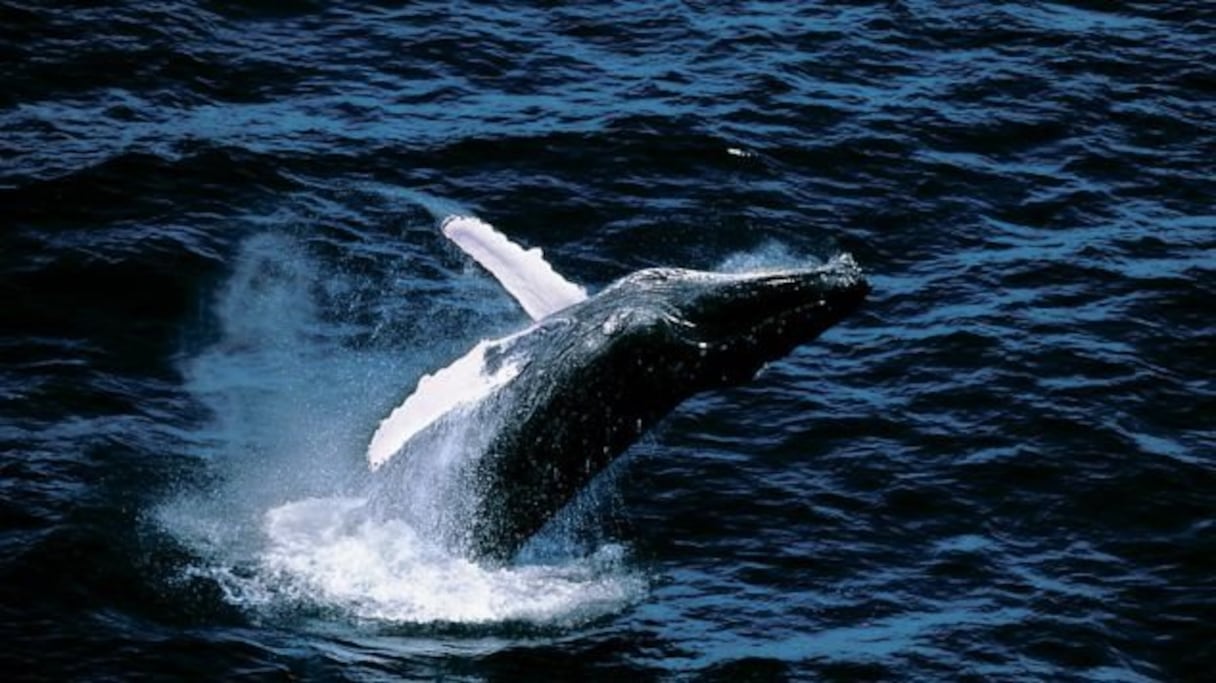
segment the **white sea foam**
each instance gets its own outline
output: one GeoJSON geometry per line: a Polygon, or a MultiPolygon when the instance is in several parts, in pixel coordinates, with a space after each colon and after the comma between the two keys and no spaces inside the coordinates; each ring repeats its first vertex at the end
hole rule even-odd
{"type": "Polygon", "coordinates": [[[419,535],[411,526],[399,520],[377,521],[365,512],[365,499],[333,497],[298,500],[269,510],[263,523],[267,542],[257,557],[253,572],[216,574],[228,595],[237,603],[254,608],[303,603],[340,608],[354,618],[394,623],[495,623],[517,621],[550,624],[577,622],[601,616],[637,599],[646,587],[641,578],[624,570],[620,548],[608,545],[591,557],[552,565],[486,568],[457,555],[419,535]]]}

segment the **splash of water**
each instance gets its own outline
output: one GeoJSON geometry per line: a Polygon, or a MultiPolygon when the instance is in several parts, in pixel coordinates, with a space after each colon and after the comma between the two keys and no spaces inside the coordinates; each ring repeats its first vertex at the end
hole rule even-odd
{"type": "Polygon", "coordinates": [[[418,315],[399,291],[374,292],[371,281],[328,265],[291,237],[265,234],[251,238],[242,245],[233,273],[214,306],[220,338],[185,365],[188,390],[212,413],[211,421],[196,435],[200,454],[208,458],[216,477],[212,486],[184,489],[157,511],[159,522],[200,558],[190,573],[215,581],[230,602],[255,613],[273,614],[285,609],[316,610],[384,623],[573,623],[621,609],[645,592],[645,581],[626,565],[620,546],[606,545],[590,554],[497,568],[482,567],[453,549],[471,504],[459,472],[477,450],[478,430],[453,430],[411,452],[408,462],[388,481],[369,476],[363,455],[371,426],[434,361],[469,341],[466,335],[438,348],[426,348],[421,335],[397,348],[367,349],[351,341],[362,331],[341,312],[347,307],[322,305],[322,289],[357,292],[387,315],[418,315]],[[371,503],[374,486],[399,486],[390,507],[371,503]]]}
{"type": "Polygon", "coordinates": [[[734,273],[759,272],[773,270],[801,268],[822,263],[818,258],[796,254],[781,242],[769,240],[748,251],[732,254],[722,261],[715,269],[716,271],[734,273]]]}
{"type": "Polygon", "coordinates": [[[448,550],[445,544],[435,543],[406,521],[367,515],[366,498],[327,497],[298,500],[267,510],[264,521],[266,542],[251,573],[243,576],[224,567],[213,568],[210,575],[219,581],[229,599],[246,607],[274,610],[293,605],[336,608],[356,619],[409,624],[448,623],[487,624],[522,621],[539,624],[574,624],[609,613],[635,600],[645,588],[642,578],[627,571],[620,546],[605,546],[590,557],[570,559],[560,563],[486,568],[448,550]]]}

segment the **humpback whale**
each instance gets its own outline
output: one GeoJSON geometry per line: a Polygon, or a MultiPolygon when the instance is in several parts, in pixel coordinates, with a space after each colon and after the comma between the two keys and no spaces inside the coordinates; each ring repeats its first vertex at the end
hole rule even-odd
{"type": "Polygon", "coordinates": [[[503,338],[480,343],[449,366],[421,379],[413,393],[379,425],[366,452],[371,470],[417,455],[412,450],[427,448],[427,434],[453,425],[474,426],[481,436],[465,469],[472,502],[461,524],[460,549],[478,560],[505,562],[601,470],[683,400],[699,392],[747,382],[767,363],[785,356],[798,345],[810,341],[861,305],[870,288],[854,260],[844,253],[821,265],[751,273],[721,273],[672,268],[650,268],[627,275],[593,296],[556,273],[537,249],[525,250],[476,217],[449,217],[442,224],[442,232],[496,277],[533,320],[525,329],[503,338]]]}

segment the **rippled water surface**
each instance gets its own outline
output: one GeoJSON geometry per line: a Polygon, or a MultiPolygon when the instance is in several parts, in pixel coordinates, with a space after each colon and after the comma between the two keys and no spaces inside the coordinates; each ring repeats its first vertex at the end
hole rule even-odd
{"type": "MultiPolygon", "coordinates": [[[[1216,234],[1216,11],[1210,2],[441,3],[113,2],[0,2],[0,656],[6,678],[572,679],[1203,680],[1216,666],[1216,402],[1213,310],[1216,234]],[[484,338],[520,329],[526,318],[496,284],[441,237],[437,216],[474,213],[527,246],[540,246],[558,271],[593,290],[653,264],[731,270],[801,263],[847,250],[866,268],[874,288],[866,308],[740,388],[695,397],[649,434],[507,567],[484,567],[445,550],[422,527],[368,513],[367,438],[418,381],[484,338]]],[[[415,509],[445,519],[428,496],[412,497],[415,509]]]]}

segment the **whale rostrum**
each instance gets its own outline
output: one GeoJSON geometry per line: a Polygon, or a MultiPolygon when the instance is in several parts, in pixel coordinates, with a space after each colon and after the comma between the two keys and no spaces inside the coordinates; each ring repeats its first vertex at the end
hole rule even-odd
{"type": "Polygon", "coordinates": [[[460,535],[462,548],[480,560],[506,561],[595,476],[682,401],[701,391],[746,383],[764,366],[821,334],[861,305],[870,287],[850,255],[837,255],[822,265],[748,273],[722,273],[670,268],[651,268],[632,273],[592,296],[554,272],[538,250],[524,250],[483,222],[469,217],[450,217],[442,231],[494,275],[534,320],[530,327],[504,338],[480,343],[450,366],[422,378],[414,392],[381,423],[368,448],[369,465],[377,470],[395,458],[413,457],[410,446],[449,421],[474,421],[484,432],[467,467],[473,500],[460,535]]]}

